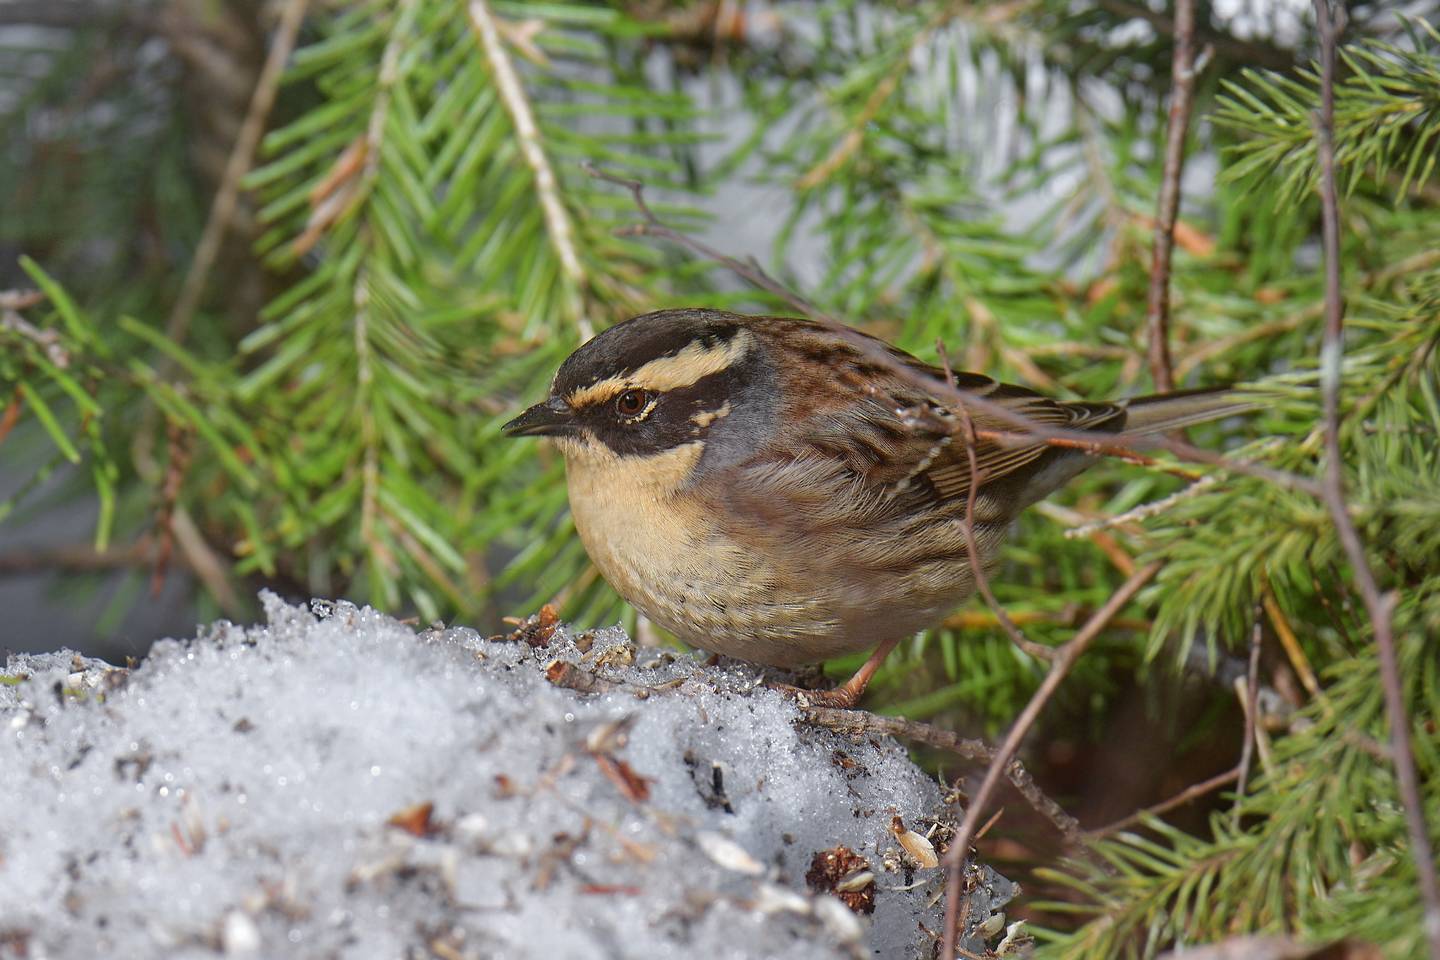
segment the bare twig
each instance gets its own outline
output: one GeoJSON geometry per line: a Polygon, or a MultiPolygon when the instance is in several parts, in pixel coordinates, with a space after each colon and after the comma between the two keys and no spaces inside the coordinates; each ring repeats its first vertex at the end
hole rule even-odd
{"type": "Polygon", "coordinates": [[[143,567],[149,564],[154,542],[146,535],[130,544],[97,552],[91,543],[18,550],[0,555],[0,576],[25,576],[49,573],[58,570],[70,572],[89,572],[131,567],[143,567]]]}
{"type": "Polygon", "coordinates": [[[1191,785],[1168,799],[1109,824],[1086,832],[1082,836],[1089,841],[1102,838],[1129,827],[1149,816],[1157,816],[1236,781],[1241,773],[1238,766],[1198,783],[1191,785]]]}
{"type": "Polygon", "coordinates": [[[229,566],[206,540],[184,506],[177,505],[170,520],[170,526],[190,568],[197,578],[203,583],[227,616],[238,617],[244,612],[244,606],[228,577],[229,566]]]}
{"type": "MultiPolygon", "coordinates": [[[[1047,662],[1053,658],[1054,649],[1030,640],[1010,617],[993,592],[988,580],[988,575],[976,541],[975,526],[975,503],[982,480],[976,450],[976,433],[972,418],[962,404],[954,408],[958,415],[970,473],[964,516],[964,534],[971,574],[977,588],[999,623],[1015,645],[1025,653],[1047,662]]],[[[947,385],[953,388],[955,384],[954,374],[942,343],[936,341],[944,371],[947,385]]]]}
{"type": "Polygon", "coordinates": [[[945,934],[943,956],[954,956],[963,866],[982,814],[993,796],[1000,777],[1044,707],[1075,663],[1112,619],[1159,570],[1162,565],[1155,561],[1136,571],[1067,643],[1057,648],[1048,673],[1017,719],[989,765],[979,788],[973,796],[946,856],[947,875],[945,934]]]}
{"type": "Polygon", "coordinates": [[[1235,825],[1239,825],[1240,803],[1244,798],[1258,730],[1259,669],[1263,635],[1262,617],[1264,604],[1257,602],[1255,608],[1247,675],[1245,681],[1245,698],[1243,706],[1245,728],[1241,756],[1237,768],[1236,804],[1233,816],[1235,825]]]}
{"type": "Polygon", "coordinates": [[[1344,322],[1340,272],[1339,213],[1333,137],[1335,60],[1338,37],[1344,26],[1344,7],[1333,8],[1328,0],[1314,0],[1321,51],[1321,107],[1316,123],[1321,170],[1322,232],[1325,266],[1325,323],[1320,364],[1325,446],[1324,497],[1370,619],[1376,643],[1398,788],[1406,819],[1424,907],[1424,928],[1431,960],[1440,960],[1440,886],[1410,741],[1410,722],[1406,711],[1395,647],[1392,615],[1398,597],[1394,594],[1382,595],[1345,499],[1340,428],[1341,373],[1344,347],[1344,322]]]}
{"type": "Polygon", "coordinates": [[[1172,61],[1172,79],[1162,180],[1155,220],[1147,315],[1149,365],[1158,391],[1166,392],[1174,389],[1173,365],[1169,343],[1170,301],[1170,283],[1175,227],[1179,207],[1186,139],[1196,73],[1194,53],[1195,0],[1176,0],[1174,41],[1172,61]]]}
{"type": "Polygon", "coordinates": [[[252,93],[247,113],[228,158],[222,178],[179,295],[168,319],[166,331],[170,340],[178,343],[184,340],[225,236],[231,226],[240,193],[240,181],[249,170],[267,118],[274,103],[282,73],[296,42],[309,0],[287,0],[268,55],[252,93]]]}
{"type": "Polygon", "coordinates": [[[151,597],[159,597],[163,589],[165,575],[171,557],[173,542],[172,520],[179,498],[190,456],[188,437],[180,424],[172,420],[166,423],[167,443],[167,463],[155,522],[156,534],[156,547],[153,558],[151,582],[151,597]]]}
{"type": "MultiPolygon", "coordinates": [[[[1325,691],[1320,690],[1320,682],[1315,677],[1315,669],[1310,668],[1310,660],[1301,645],[1300,641],[1276,600],[1270,587],[1266,586],[1261,594],[1260,599],[1274,629],[1274,635],[1279,636],[1284,652],[1300,679],[1300,683],[1313,698],[1325,703],[1325,691]]],[[[1326,703],[1326,713],[1330,706],[1326,703]]],[[[1335,623],[1342,623],[1337,618],[1335,623]]]]}
{"type": "MultiPolygon", "coordinates": [[[[805,706],[800,709],[803,722],[841,733],[855,735],[882,734],[952,753],[965,759],[992,762],[996,751],[982,740],[961,737],[954,732],[903,718],[878,715],[859,710],[805,706]]],[[[1006,778],[1031,807],[1047,819],[1071,843],[1079,838],[1078,822],[1055,801],[1045,794],[1019,760],[1013,759],[1003,767],[1006,778]]]]}
{"type": "Polygon", "coordinates": [[[523,86],[507,51],[495,18],[485,0],[471,0],[468,7],[469,18],[492,69],[500,97],[514,125],[522,156],[534,175],[536,189],[548,233],[566,279],[573,285],[576,299],[574,306],[576,326],[582,341],[588,340],[595,334],[584,307],[585,273],[576,250],[573,225],[560,197],[558,182],[541,142],[540,131],[523,86]]]}
{"type": "Polygon", "coordinates": [[[38,328],[30,323],[18,312],[44,302],[45,294],[32,290],[2,290],[0,294],[0,330],[8,330],[31,341],[43,351],[50,363],[63,370],[70,365],[70,358],[62,343],[59,333],[55,330],[38,328]]]}
{"type": "Polygon", "coordinates": [[[1076,539],[1090,536],[1102,530],[1137,522],[1163,513],[1177,503],[1201,494],[1218,483],[1218,474],[1204,476],[1173,494],[1161,499],[1142,504],[1124,513],[1110,517],[1105,517],[1064,530],[1063,534],[1066,539],[1076,539]]]}

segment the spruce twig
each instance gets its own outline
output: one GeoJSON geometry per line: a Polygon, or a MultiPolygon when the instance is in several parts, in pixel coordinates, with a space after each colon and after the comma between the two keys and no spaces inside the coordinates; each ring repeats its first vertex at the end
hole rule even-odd
{"type": "Polygon", "coordinates": [[[575,245],[573,225],[559,194],[558,182],[541,141],[539,128],[526,93],[507,51],[495,18],[485,0],[470,0],[468,14],[494,75],[497,90],[513,123],[522,156],[534,175],[535,185],[549,235],[564,274],[575,290],[575,323],[582,343],[595,335],[593,325],[585,313],[583,293],[586,279],[575,245]]]}

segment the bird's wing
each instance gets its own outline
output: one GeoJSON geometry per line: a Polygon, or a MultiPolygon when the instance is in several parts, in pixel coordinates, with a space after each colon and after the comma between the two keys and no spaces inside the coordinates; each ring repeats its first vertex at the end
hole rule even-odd
{"type": "MultiPolygon", "coordinates": [[[[1050,491],[1033,489],[1035,482],[1055,488],[1069,477],[1052,469],[1060,461],[1075,461],[1081,454],[1077,449],[1023,439],[1024,427],[994,412],[972,406],[968,408],[975,432],[973,465],[968,452],[962,418],[953,409],[917,387],[865,372],[869,384],[888,383],[888,390],[872,390],[867,401],[806,424],[796,433],[800,442],[840,460],[873,487],[906,500],[920,495],[944,506],[965,504],[976,476],[981,490],[1004,485],[1014,491],[1009,500],[1017,509],[1050,491]],[[1011,434],[1009,439],[984,434],[1011,434]]],[[[1115,403],[1059,402],[1021,386],[1006,384],[980,374],[956,371],[950,375],[959,389],[983,401],[999,405],[1039,427],[1106,433],[1119,431],[1126,422],[1126,408],[1115,403]]],[[[896,349],[891,353],[906,366],[944,383],[946,373],[896,349]]]]}
{"type": "MultiPolygon", "coordinates": [[[[873,348],[864,350],[821,326],[796,320],[771,342],[788,402],[778,437],[746,467],[770,483],[768,460],[801,466],[813,486],[830,487],[819,479],[833,474],[851,492],[883,511],[900,515],[926,501],[936,506],[964,508],[976,475],[983,491],[997,484],[1013,485],[996,503],[1018,509],[1069,479],[1065,472],[1051,469],[1059,461],[1082,463],[1077,450],[1019,438],[976,437],[972,468],[960,417],[932,391],[897,374],[890,363],[920,375],[926,382],[945,383],[946,372],[880,340],[866,336],[873,348]],[[888,364],[875,357],[883,350],[888,364]]],[[[989,403],[999,404],[1039,426],[1102,432],[1118,431],[1125,424],[1125,407],[1116,404],[1059,402],[1023,387],[1003,383],[981,374],[958,371],[948,374],[956,388],[989,403]]],[[[976,430],[1023,435],[1024,427],[973,405],[969,415],[976,430]]]]}

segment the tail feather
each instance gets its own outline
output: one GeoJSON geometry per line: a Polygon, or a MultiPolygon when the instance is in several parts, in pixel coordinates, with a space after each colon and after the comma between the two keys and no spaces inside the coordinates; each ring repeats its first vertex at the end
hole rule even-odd
{"type": "Polygon", "coordinates": [[[1264,405],[1266,398],[1262,392],[1243,388],[1223,387],[1175,392],[1131,399],[1124,402],[1126,418],[1122,436],[1132,438],[1164,433],[1197,424],[1253,411],[1264,405]]]}

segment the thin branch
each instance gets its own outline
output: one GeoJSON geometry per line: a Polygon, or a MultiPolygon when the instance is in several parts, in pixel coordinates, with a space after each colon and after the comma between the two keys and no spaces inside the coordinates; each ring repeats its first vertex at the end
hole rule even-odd
{"type": "Polygon", "coordinates": [[[243,615],[245,608],[229,578],[230,566],[207,541],[184,506],[177,505],[171,518],[170,526],[192,572],[203,583],[227,616],[237,618],[243,615]]]}
{"type": "Polygon", "coordinates": [[[514,125],[522,156],[532,171],[547,230],[565,276],[576,291],[575,315],[577,328],[583,342],[594,336],[593,326],[585,315],[583,297],[585,274],[575,246],[573,226],[559,194],[558,182],[542,145],[540,132],[527,96],[507,51],[495,18],[485,0],[471,0],[468,8],[469,18],[493,71],[499,94],[514,125]]]}
{"type": "MultiPolygon", "coordinates": [[[[1027,654],[1047,662],[1055,658],[1055,649],[1030,640],[1009,616],[991,589],[984,563],[979,553],[975,532],[975,505],[982,479],[978,464],[975,427],[969,413],[963,406],[957,405],[954,409],[959,416],[962,438],[967,456],[970,475],[965,508],[964,523],[965,542],[973,580],[985,601],[1015,645],[1027,654]]],[[[953,387],[954,378],[947,359],[942,352],[947,381],[953,387]]]]}
{"type": "Polygon", "coordinates": [[[1314,0],[1321,50],[1321,106],[1316,125],[1321,166],[1322,236],[1325,266],[1325,323],[1320,362],[1325,448],[1324,497],[1369,616],[1377,648],[1398,787],[1410,835],[1411,853],[1416,865],[1424,911],[1424,928],[1431,960],[1440,960],[1440,887],[1432,845],[1429,837],[1410,738],[1410,722],[1406,711],[1395,646],[1392,615],[1398,598],[1394,593],[1382,595],[1345,499],[1340,428],[1341,373],[1344,349],[1344,320],[1340,270],[1339,213],[1333,135],[1334,113],[1334,79],[1337,41],[1344,26],[1344,7],[1332,8],[1328,0],[1314,0]]]}
{"type": "MultiPolygon", "coordinates": [[[[967,553],[972,577],[979,591],[998,622],[1018,648],[1030,655],[1047,662],[1053,657],[1054,649],[1028,639],[1000,603],[991,589],[984,563],[979,553],[975,535],[975,503],[982,480],[976,452],[976,434],[972,418],[963,406],[957,406],[954,411],[959,415],[960,431],[967,455],[970,474],[965,509],[964,530],[967,553]]],[[[937,350],[941,360],[947,386],[955,388],[955,377],[942,341],[937,340],[937,350]]]]}
{"type": "Polygon", "coordinates": [[[1067,539],[1077,539],[1091,536],[1103,530],[1138,522],[1163,513],[1176,504],[1199,495],[1218,484],[1218,475],[1211,474],[1201,477],[1175,493],[1161,499],[1144,503],[1122,514],[1101,518],[1064,530],[1062,535],[1067,539]]]}
{"type": "Polygon", "coordinates": [[[1196,73],[1194,54],[1195,0],[1176,0],[1171,89],[1162,179],[1155,220],[1147,315],[1148,346],[1146,351],[1157,391],[1168,392],[1174,389],[1173,364],[1169,342],[1170,304],[1170,284],[1175,226],[1178,213],[1187,134],[1196,73]]]}
{"type": "Polygon", "coordinates": [[[1103,838],[1140,822],[1147,817],[1160,815],[1236,781],[1240,775],[1241,769],[1237,766],[1208,779],[1190,786],[1168,799],[1104,826],[1084,832],[1083,839],[1094,840],[1103,838]]]}
{"type": "Polygon", "coordinates": [[[72,30],[87,29],[99,26],[154,33],[162,33],[161,17],[152,12],[151,8],[138,4],[113,4],[99,5],[89,0],[9,0],[0,4],[0,26],[28,26],[72,30]]]}
{"type": "MultiPolygon", "coordinates": [[[[850,735],[881,734],[949,752],[965,759],[993,762],[996,750],[982,740],[965,738],[951,731],[903,718],[878,715],[861,710],[801,706],[801,716],[803,723],[850,735]]],[[[1043,816],[1071,843],[1080,838],[1077,822],[1059,804],[1044,793],[1018,759],[1012,759],[1004,768],[1006,777],[1032,808],[1043,816]]]]}
{"type": "Polygon", "coordinates": [[[48,360],[56,367],[64,369],[70,365],[70,357],[63,345],[61,335],[56,330],[39,328],[29,323],[19,311],[34,307],[45,300],[44,294],[34,290],[0,290],[0,330],[7,330],[31,341],[44,352],[48,360]]]}
{"type": "Polygon", "coordinates": [[[273,106],[283,71],[297,40],[309,0],[289,0],[285,6],[268,55],[253,91],[247,113],[228,158],[222,178],[179,295],[167,322],[166,333],[171,342],[183,342],[225,237],[233,222],[240,191],[240,181],[249,170],[267,118],[273,106]]]}
{"type": "Polygon", "coordinates": [[[142,568],[148,565],[153,552],[153,540],[147,535],[126,546],[119,546],[97,552],[90,543],[16,550],[10,553],[0,554],[0,576],[34,576],[58,571],[71,572],[93,572],[133,567],[142,568]]]}
{"type": "Polygon", "coordinates": [[[1263,635],[1263,602],[1258,601],[1255,605],[1250,651],[1245,686],[1245,698],[1242,704],[1244,715],[1244,738],[1241,755],[1237,768],[1236,806],[1233,815],[1235,827],[1239,827],[1240,813],[1240,804],[1246,793],[1248,777],[1258,732],[1258,722],[1259,669],[1263,635]]]}
{"type": "Polygon", "coordinates": [[[1161,563],[1153,562],[1135,572],[1067,643],[1057,648],[1048,673],[1017,719],[989,765],[979,788],[973,796],[946,856],[947,875],[944,950],[941,956],[952,957],[957,940],[957,923],[964,863],[982,814],[992,798],[1005,767],[1016,754],[1022,741],[1034,724],[1040,713],[1075,663],[1108,624],[1160,569],[1161,563]]]}

